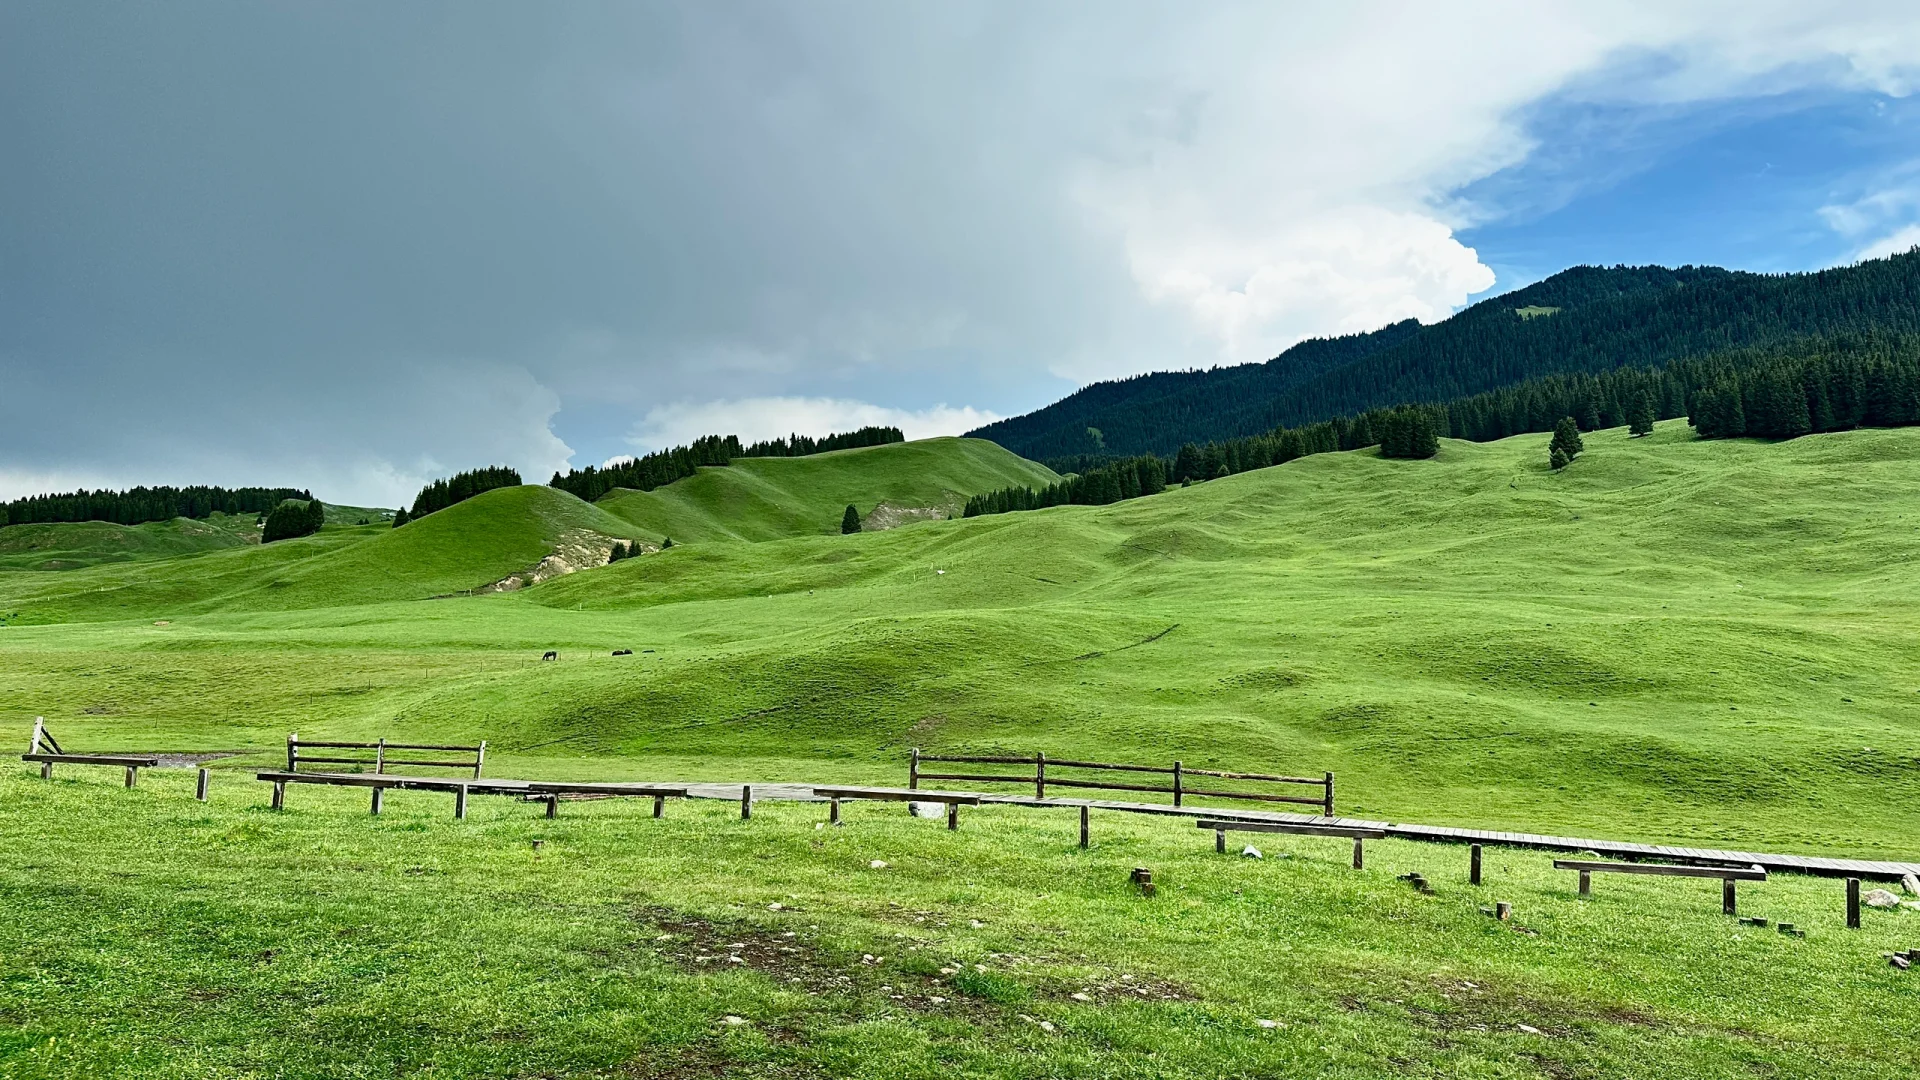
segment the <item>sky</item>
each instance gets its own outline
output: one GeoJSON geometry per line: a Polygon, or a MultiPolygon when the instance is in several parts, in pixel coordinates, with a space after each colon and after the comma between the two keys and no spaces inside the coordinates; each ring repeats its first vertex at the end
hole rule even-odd
{"type": "Polygon", "coordinates": [[[1441,317],[1579,263],[1710,264],[1765,271],[1815,270],[1920,244],[1920,13],[1909,4],[1633,3],[1340,4],[792,3],[115,3],[0,3],[0,496],[145,482],[294,485],[347,505],[398,506],[436,475],[506,463],[530,479],[718,432],[756,438],[897,423],[912,437],[952,434],[1042,406],[1090,382],[1150,371],[1264,361],[1300,339],[1441,317]]]}

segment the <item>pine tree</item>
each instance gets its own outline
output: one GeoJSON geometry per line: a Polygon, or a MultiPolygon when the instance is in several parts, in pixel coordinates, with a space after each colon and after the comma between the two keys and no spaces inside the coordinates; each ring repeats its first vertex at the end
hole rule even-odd
{"type": "Polygon", "coordinates": [[[857,533],[862,530],[862,523],[861,518],[854,505],[849,504],[846,508],[841,525],[842,535],[857,533]]]}
{"type": "Polygon", "coordinates": [[[1651,435],[1655,420],[1655,407],[1650,393],[1642,391],[1635,400],[1629,419],[1629,436],[1637,437],[1651,435]]]}
{"type": "Polygon", "coordinates": [[[396,512],[393,519],[392,527],[396,529],[408,523],[410,519],[408,511],[405,507],[401,507],[396,512]]]}
{"type": "Polygon", "coordinates": [[[1556,427],[1550,445],[1550,450],[1561,453],[1569,464],[1585,448],[1573,416],[1562,418],[1556,427]]]}
{"type": "Polygon", "coordinates": [[[665,537],[662,542],[661,549],[664,550],[672,548],[674,544],[670,537],[665,537]]]}
{"type": "Polygon", "coordinates": [[[1556,446],[1550,450],[1550,465],[1553,470],[1563,470],[1570,462],[1571,458],[1560,448],[1556,446]]]}

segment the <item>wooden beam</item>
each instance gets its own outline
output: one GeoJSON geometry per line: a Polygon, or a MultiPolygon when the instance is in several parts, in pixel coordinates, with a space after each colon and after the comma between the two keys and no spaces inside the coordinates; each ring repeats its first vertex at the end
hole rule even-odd
{"type": "Polygon", "coordinates": [[[1768,872],[1760,867],[1716,867],[1645,863],[1630,863],[1582,860],[1555,860],[1553,864],[1555,869],[1580,871],[1584,873],[1600,872],[1760,881],[1768,880],[1768,872]]]}

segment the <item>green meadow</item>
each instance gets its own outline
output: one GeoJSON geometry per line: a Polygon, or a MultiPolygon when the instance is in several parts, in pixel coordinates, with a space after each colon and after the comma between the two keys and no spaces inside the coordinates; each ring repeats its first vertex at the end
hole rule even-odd
{"type": "Polygon", "coordinates": [[[1675,421],[1644,440],[1602,430],[1564,473],[1546,468],[1546,435],[1443,446],[1429,462],[1329,453],[1106,507],[1070,507],[836,535],[841,506],[912,505],[1050,474],[957,439],[735,466],[591,506],[542,486],[493,491],[399,529],[343,525],[275,544],[0,575],[0,680],[21,745],[36,714],[72,749],[223,752],[209,806],[191,801],[191,773],[153,773],[130,792],[105,770],[0,770],[8,858],[0,861],[0,1076],[1644,1076],[1883,1076],[1911,1071],[1920,986],[1878,954],[1920,945],[1920,911],[1871,912],[1865,930],[1841,927],[1838,882],[1784,877],[1742,889],[1744,910],[1803,923],[1805,941],[1741,927],[1719,914],[1715,883],[1605,878],[1585,901],[1543,853],[1490,851],[1490,884],[1470,890],[1459,849],[1386,842],[1355,873],[1337,841],[1264,842],[1267,860],[1225,858],[1181,822],[1097,816],[1093,849],[1078,851],[1065,813],[974,811],[958,833],[871,806],[822,831],[818,807],[770,804],[745,823],[725,804],[570,806],[552,823],[525,805],[484,799],[459,823],[441,796],[398,794],[371,820],[362,794],[298,788],[279,815],[247,771],[280,755],[286,736],[488,742],[491,776],[903,782],[911,746],[1338,775],[1340,812],[1391,820],[1864,857],[1920,857],[1920,577],[1920,431],[1854,431],[1777,443],[1697,440],[1675,421]],[[507,592],[483,592],[570,542],[668,537],[676,547],[507,592]],[[1152,866],[1162,894],[1146,901],[1124,887],[1131,866],[1152,866]],[[1478,913],[1496,898],[1516,903],[1519,929],[1478,913]],[[1432,897],[1395,879],[1412,869],[1436,881],[1432,897]]]}

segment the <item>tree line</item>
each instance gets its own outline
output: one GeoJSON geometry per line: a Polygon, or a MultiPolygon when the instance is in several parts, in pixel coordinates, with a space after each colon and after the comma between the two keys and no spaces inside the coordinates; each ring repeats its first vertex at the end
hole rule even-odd
{"type": "Polygon", "coordinates": [[[847,448],[880,445],[904,441],[904,435],[898,427],[869,426],[853,432],[830,434],[820,439],[794,434],[787,439],[766,441],[743,447],[737,436],[706,436],[686,446],[674,447],[598,468],[592,466],[554,474],[549,484],[590,502],[617,488],[650,491],[695,474],[701,466],[729,466],[734,459],[746,457],[797,457],[847,448]]]}
{"type": "Polygon", "coordinates": [[[905,441],[904,433],[900,428],[892,426],[866,426],[852,432],[831,434],[819,439],[792,433],[788,438],[753,443],[740,452],[736,457],[799,457],[845,449],[892,444],[905,441]]]}
{"type": "Polygon", "coordinates": [[[966,516],[1039,508],[1068,502],[1105,503],[1136,496],[1112,495],[1108,482],[1085,480],[1110,471],[1142,470],[1147,460],[1162,462],[1171,484],[1202,482],[1319,453],[1378,445],[1385,457],[1434,457],[1441,437],[1487,442],[1519,434],[1553,431],[1561,468],[1583,449],[1577,433],[1626,425],[1634,435],[1649,433],[1655,420],[1688,417],[1701,438],[1752,436],[1786,439],[1814,432],[1920,424],[1920,334],[1872,331],[1803,339],[1674,361],[1663,367],[1552,375],[1445,402],[1401,405],[1243,438],[1182,446],[1169,462],[1151,454],[1097,466],[1045,489],[1009,488],[969,499],[966,516]],[[1061,491],[1084,493],[1079,497],[1061,497],[1061,491]]]}
{"type": "MultiPolygon", "coordinates": [[[[1622,369],[1661,369],[1680,359],[1862,333],[1920,334],[1920,249],[1883,259],[1805,274],[1755,274],[1708,267],[1576,267],[1512,293],[1486,300],[1428,327],[1407,321],[1364,334],[1302,342],[1267,363],[1159,374],[1093,385],[1035,413],[998,422],[973,432],[1034,460],[1048,461],[1091,453],[1172,455],[1184,443],[1222,442],[1409,402],[1451,402],[1557,375],[1601,376],[1622,369]],[[1100,446],[1093,445],[1090,429],[1101,432],[1100,446]]],[[[1539,418],[1529,418],[1526,430],[1541,430],[1539,418]]]]}
{"type": "Polygon", "coordinates": [[[247,487],[228,489],[216,486],[152,487],[141,486],[121,491],[84,489],[68,493],[30,496],[7,502],[0,524],[54,523],[104,521],[129,526],[178,518],[205,519],[214,513],[237,514],[269,512],[287,499],[312,500],[312,494],[304,489],[247,487]]]}
{"type": "Polygon", "coordinates": [[[324,505],[320,500],[312,499],[307,501],[290,500],[281,503],[266,514],[263,522],[262,543],[269,543],[316,533],[324,523],[324,505]]]}
{"type": "Polygon", "coordinates": [[[519,473],[511,467],[494,466],[457,473],[449,478],[437,480],[423,487],[416,497],[410,510],[403,507],[396,513],[393,524],[396,528],[490,490],[521,485],[523,481],[519,473]]]}

